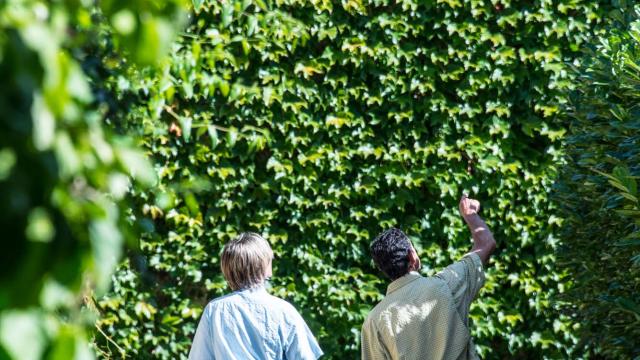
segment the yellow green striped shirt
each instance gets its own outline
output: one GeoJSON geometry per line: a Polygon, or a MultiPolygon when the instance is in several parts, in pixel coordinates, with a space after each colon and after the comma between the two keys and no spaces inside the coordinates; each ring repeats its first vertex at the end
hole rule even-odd
{"type": "Polygon", "coordinates": [[[392,282],[388,287],[386,296],[369,314],[363,325],[362,332],[362,360],[453,360],[478,359],[468,326],[469,306],[485,282],[482,263],[478,255],[474,253],[470,253],[432,277],[423,277],[416,272],[412,272],[392,282]]]}

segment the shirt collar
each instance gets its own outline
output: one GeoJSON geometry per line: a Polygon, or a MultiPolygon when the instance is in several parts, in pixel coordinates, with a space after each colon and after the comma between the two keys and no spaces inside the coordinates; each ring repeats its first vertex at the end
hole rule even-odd
{"type": "Polygon", "coordinates": [[[256,286],[240,289],[235,292],[242,294],[255,294],[264,293],[266,292],[266,288],[264,284],[261,284],[256,286]]]}
{"type": "Polygon", "coordinates": [[[388,286],[386,295],[387,294],[388,295],[395,291],[416,280],[422,277],[420,274],[414,271],[412,271],[407,274],[395,280],[391,283],[388,286]]]}

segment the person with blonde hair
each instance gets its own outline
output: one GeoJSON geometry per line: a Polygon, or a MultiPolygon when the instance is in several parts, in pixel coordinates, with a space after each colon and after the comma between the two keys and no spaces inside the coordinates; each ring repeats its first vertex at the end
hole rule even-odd
{"type": "Polygon", "coordinates": [[[206,306],[199,322],[189,355],[190,360],[262,359],[269,360],[315,360],[323,354],[316,340],[302,317],[291,304],[268,293],[263,285],[272,275],[273,252],[268,242],[258,234],[246,231],[225,245],[221,257],[221,270],[233,293],[213,300],[206,306]]]}

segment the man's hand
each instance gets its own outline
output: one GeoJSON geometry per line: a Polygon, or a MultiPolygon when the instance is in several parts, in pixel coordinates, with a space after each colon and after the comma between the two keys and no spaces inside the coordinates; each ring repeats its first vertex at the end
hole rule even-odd
{"type": "Polygon", "coordinates": [[[463,218],[473,215],[478,213],[480,209],[480,205],[479,201],[474,199],[468,198],[466,194],[460,199],[459,206],[459,211],[463,218]]]}
{"type": "Polygon", "coordinates": [[[484,221],[478,214],[480,207],[479,201],[469,198],[465,195],[463,195],[459,203],[459,209],[462,216],[470,230],[474,240],[471,252],[477,253],[482,260],[483,264],[487,263],[492,252],[494,251],[496,244],[494,237],[484,221]]]}

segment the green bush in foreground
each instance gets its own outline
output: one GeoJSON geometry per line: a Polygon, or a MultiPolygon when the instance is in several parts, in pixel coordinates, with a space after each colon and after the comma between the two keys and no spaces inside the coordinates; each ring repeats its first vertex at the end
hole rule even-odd
{"type": "Polygon", "coordinates": [[[98,7],[93,2],[59,1],[21,1],[9,0],[0,2],[0,162],[0,226],[3,249],[0,255],[0,359],[92,359],[93,355],[89,348],[91,331],[96,316],[81,310],[84,299],[90,298],[94,288],[100,296],[110,288],[111,276],[120,259],[125,240],[131,240],[126,213],[130,206],[124,199],[131,184],[144,188],[157,178],[148,160],[127,138],[113,134],[104,124],[105,103],[93,95],[84,65],[87,54],[82,51],[84,45],[92,41],[98,29],[92,22],[97,10],[114,26],[113,40],[121,56],[126,52],[130,61],[143,65],[154,63],[163,53],[162,45],[170,44],[178,8],[176,2],[132,1],[126,2],[101,1],[98,7]]]}
{"type": "Polygon", "coordinates": [[[130,121],[119,126],[137,135],[144,143],[160,180],[153,192],[136,191],[135,219],[146,228],[139,253],[131,254],[116,275],[114,292],[100,301],[100,327],[111,339],[96,335],[97,345],[106,356],[119,357],[120,349],[133,358],[185,359],[201,310],[207,301],[228,291],[218,267],[221,246],[240,231],[253,229],[270,240],[276,255],[272,292],[292,302],[301,312],[320,341],[328,359],[356,359],[359,355],[359,330],[364,317],[385,291],[386,283],[372,265],[368,252],[369,241],[382,229],[398,225],[412,237],[423,259],[424,273],[431,273],[461,256],[470,246],[470,237],[457,213],[456,202],[464,189],[484,201],[484,213],[498,240],[498,253],[488,272],[488,282],[471,312],[473,333],[485,358],[546,358],[573,357],[574,336],[566,318],[556,316],[550,298],[562,292],[562,275],[555,271],[556,232],[559,222],[548,199],[559,156],[559,140],[566,130],[556,121],[570,83],[565,62],[574,60],[602,11],[593,1],[529,2],[455,1],[195,1],[190,26],[173,49],[171,61],[162,71],[113,76],[109,90],[124,105],[130,121]]]}
{"type": "Polygon", "coordinates": [[[560,267],[571,281],[569,289],[561,298],[565,303],[563,309],[579,327],[580,346],[587,353],[618,359],[640,358],[640,210],[638,187],[640,172],[640,56],[640,22],[635,21],[626,28],[616,29],[598,39],[597,44],[590,48],[578,72],[576,91],[571,96],[569,135],[566,139],[567,166],[563,168],[556,192],[556,196],[564,218],[561,235],[563,240],[558,259],[560,267]]]}

